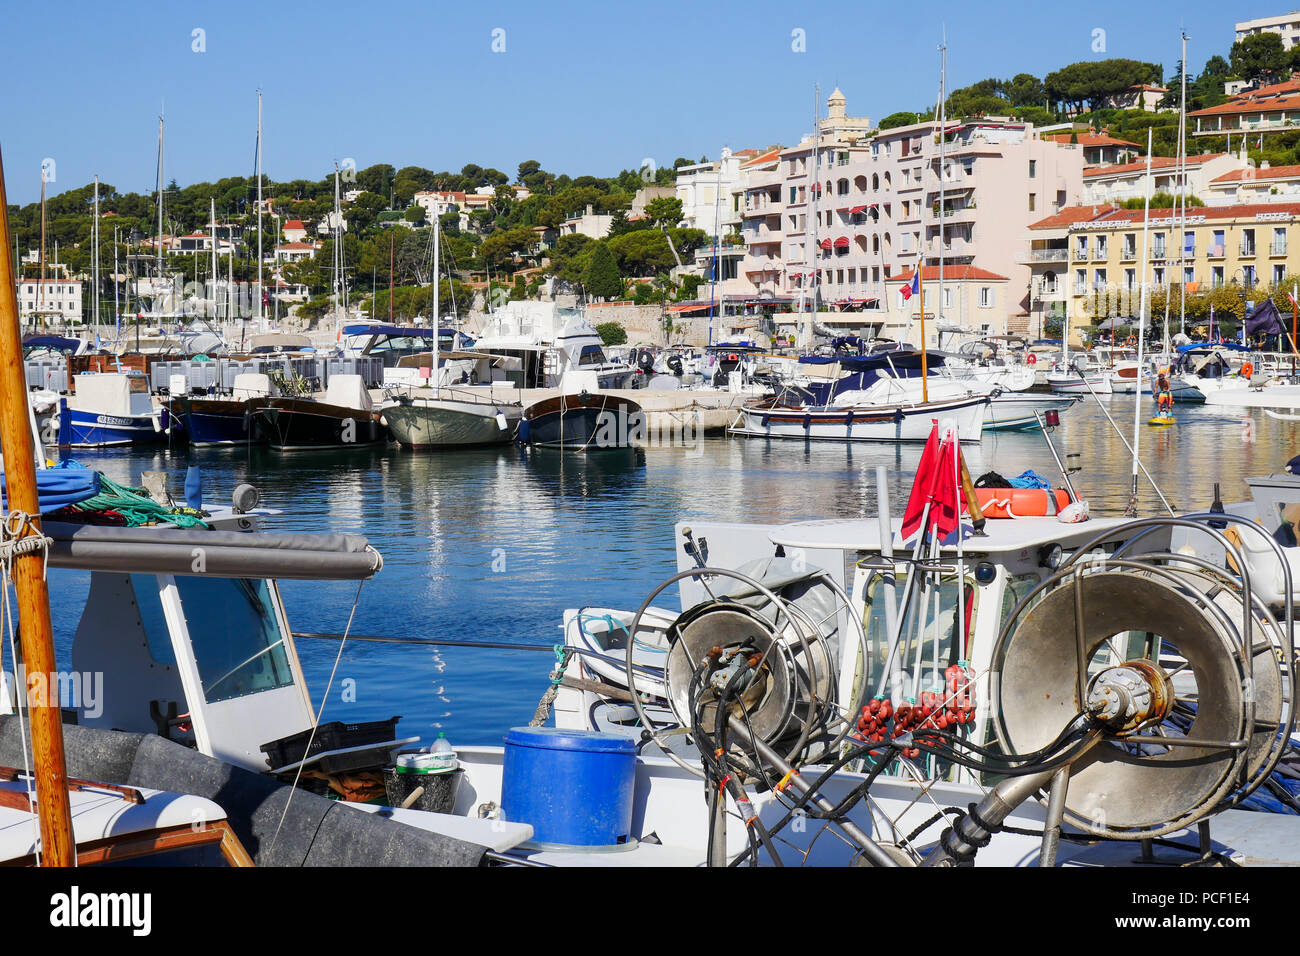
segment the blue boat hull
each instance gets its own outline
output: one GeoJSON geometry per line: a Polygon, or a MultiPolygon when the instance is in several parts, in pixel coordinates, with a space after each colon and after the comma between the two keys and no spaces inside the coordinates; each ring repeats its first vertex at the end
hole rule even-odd
{"type": "Polygon", "coordinates": [[[197,446],[222,446],[245,445],[262,441],[253,423],[253,415],[265,402],[260,400],[249,401],[173,399],[166,407],[178,429],[191,444],[197,446]]]}
{"type": "Polygon", "coordinates": [[[69,408],[66,399],[60,401],[58,447],[102,447],[159,444],[167,440],[167,414],[165,408],[158,428],[152,416],[113,416],[69,408]]]}

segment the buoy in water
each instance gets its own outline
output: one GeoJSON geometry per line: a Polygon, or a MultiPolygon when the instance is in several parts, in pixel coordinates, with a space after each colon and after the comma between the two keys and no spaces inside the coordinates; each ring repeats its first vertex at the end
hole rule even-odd
{"type": "Polygon", "coordinates": [[[1174,418],[1171,416],[1156,416],[1148,421],[1148,426],[1161,427],[1172,426],[1176,423],[1174,418]]]}

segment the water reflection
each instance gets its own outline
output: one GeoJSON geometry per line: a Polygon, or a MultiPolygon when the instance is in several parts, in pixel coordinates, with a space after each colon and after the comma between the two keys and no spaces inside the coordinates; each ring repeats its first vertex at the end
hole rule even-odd
{"type": "MultiPolygon", "coordinates": [[[[708,438],[696,448],[670,447],[588,453],[506,447],[418,455],[385,449],[344,454],[276,455],[262,449],[77,452],[76,457],[124,484],[136,484],[143,470],[167,471],[177,495],[189,464],[203,467],[205,502],[223,504],[239,481],[258,486],[264,506],[281,511],[267,519],[267,530],[364,533],[386,558],[383,572],[362,587],[353,629],[358,634],[531,642],[548,649],[538,653],[355,644],[345,647],[324,719],[362,720],[404,715],[402,729],[411,735],[445,728],[454,741],[498,742],[508,726],[527,722],[544,688],[564,608],[586,605],[633,606],[676,569],[671,527],[679,520],[762,522],[875,515],[875,467],[886,467],[894,512],[901,511],[922,451],[919,445],[842,444],[708,438]],[[344,701],[341,681],[351,678],[352,698],[344,701]]],[[[1208,506],[1216,480],[1227,502],[1247,496],[1243,477],[1273,473],[1296,452],[1296,423],[1276,421],[1256,411],[1178,406],[1174,428],[1149,429],[1150,398],[1140,410],[1139,442],[1143,461],[1174,503],[1184,509],[1208,506]]],[[[1119,514],[1128,502],[1131,462],[1123,443],[1094,403],[1069,409],[1053,437],[1062,456],[1074,451],[1083,470],[1073,480],[1096,514],[1119,514]]],[[[973,477],[992,469],[1009,478],[1030,468],[1057,483],[1060,474],[1041,433],[990,433],[964,451],[973,477]]],[[[281,589],[297,630],[335,632],[345,628],[357,589],[352,583],[285,582],[281,589]]],[[[53,571],[52,593],[61,654],[65,654],[84,601],[87,576],[53,571]]],[[[323,690],[338,649],[333,643],[302,641],[299,650],[315,694],[323,690]]],[[[1114,396],[1106,406],[1131,442],[1134,406],[1132,396],[1114,396]]],[[[1138,498],[1143,515],[1156,513],[1160,503],[1143,479],[1138,498]]]]}

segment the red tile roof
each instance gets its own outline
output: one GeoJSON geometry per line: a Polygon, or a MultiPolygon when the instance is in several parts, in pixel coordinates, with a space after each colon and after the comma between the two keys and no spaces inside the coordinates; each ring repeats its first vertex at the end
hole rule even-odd
{"type": "MultiPolygon", "coordinates": [[[[945,280],[983,280],[1006,281],[1008,277],[969,265],[953,265],[944,265],[943,276],[945,280]]],[[[927,283],[939,280],[939,266],[924,266],[922,270],[922,282],[927,283]]],[[[903,282],[910,281],[915,271],[910,268],[903,273],[893,276],[887,276],[886,281],[891,282],[899,281],[903,282]]]]}
{"type": "Polygon", "coordinates": [[[295,230],[305,230],[306,228],[301,220],[294,219],[286,222],[283,228],[284,231],[295,230]]]}
{"type": "MultiPolygon", "coordinates": [[[[1147,158],[1143,157],[1138,160],[1130,163],[1098,167],[1089,167],[1083,170],[1083,178],[1097,177],[1146,171],[1147,165],[1147,158]]],[[[1188,167],[1197,166],[1226,155],[1225,153],[1188,155],[1185,160],[1188,167]]],[[[1170,168],[1177,164],[1176,157],[1164,157],[1152,156],[1150,165],[1153,170],[1170,168]]]]}
{"type": "Polygon", "coordinates": [[[1064,227],[1080,222],[1090,221],[1115,210],[1115,205],[1107,203],[1082,206],[1067,207],[1053,215],[1031,224],[1029,228],[1034,229],[1048,229],[1064,227]]]}
{"type": "Polygon", "coordinates": [[[1189,112],[1187,116],[1228,115],[1247,112],[1272,112],[1300,108],[1300,80],[1289,80],[1285,82],[1242,92],[1234,96],[1227,102],[1216,106],[1189,112]]]}
{"type": "Polygon", "coordinates": [[[1069,144],[1071,136],[1077,136],[1077,145],[1090,147],[1103,146],[1123,146],[1141,149],[1139,144],[1115,138],[1106,133],[1083,132],[1084,133],[1063,133],[1051,134],[1045,138],[1061,143],[1069,144]]]}
{"type": "MultiPolygon", "coordinates": [[[[1226,220],[1279,214],[1300,218],[1300,202],[1290,203],[1252,203],[1222,206],[1189,207],[1187,213],[1189,223],[1195,225],[1196,220],[1226,220]]],[[[1141,207],[1134,209],[1115,209],[1094,217],[1081,217],[1078,222],[1126,224],[1142,224],[1145,212],[1141,207]]],[[[1151,221],[1168,220],[1173,213],[1169,208],[1151,209],[1151,221]]]]}
{"type": "Polygon", "coordinates": [[[1251,168],[1234,170],[1213,178],[1212,183],[1291,178],[1300,177],[1300,165],[1287,165],[1260,169],[1251,168]]]}

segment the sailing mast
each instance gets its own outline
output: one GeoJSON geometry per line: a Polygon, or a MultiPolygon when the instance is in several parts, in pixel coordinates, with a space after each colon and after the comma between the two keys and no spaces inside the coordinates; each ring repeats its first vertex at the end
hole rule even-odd
{"type": "Polygon", "coordinates": [[[1186,315],[1185,254],[1186,213],[1187,195],[1186,149],[1186,44],[1189,36],[1183,31],[1181,35],[1182,45],[1181,91],[1179,135],[1178,144],[1178,159],[1180,190],[1180,206],[1181,210],[1179,243],[1180,253],[1179,261],[1180,309],[1180,333],[1185,335],[1186,315]]]}
{"type": "MultiPolygon", "coordinates": [[[[157,207],[158,219],[156,257],[156,281],[155,288],[156,292],[162,288],[163,268],[164,193],[163,188],[164,162],[164,117],[160,115],[159,122],[158,154],[157,161],[157,207]]],[[[158,311],[158,299],[155,299],[154,311],[158,311]]],[[[137,350],[139,345],[138,322],[137,324],[137,350]]],[[[160,298],[162,293],[158,292],[160,298]]]]}
{"type": "Polygon", "coordinates": [[[256,164],[257,188],[257,234],[258,238],[257,249],[257,271],[256,308],[255,316],[257,328],[261,332],[264,320],[263,309],[263,238],[262,219],[263,215],[262,194],[262,92],[258,90],[258,118],[256,164]]]}
{"type": "MultiPolygon", "coordinates": [[[[72,834],[61,715],[56,681],[49,681],[57,672],[45,570],[45,548],[14,551],[11,560],[27,686],[32,691],[25,694],[32,743],[33,765],[41,838],[41,858],[44,865],[66,867],[74,864],[75,850],[72,834]],[[50,683],[56,686],[51,696],[50,683]]],[[[3,455],[9,517],[22,513],[31,516],[16,532],[19,541],[41,537],[40,508],[35,475],[34,451],[23,363],[15,280],[5,254],[0,269],[0,451],[3,455]]],[[[10,234],[2,163],[0,159],[0,248],[8,249],[10,234]]]]}
{"type": "Polygon", "coordinates": [[[218,246],[215,211],[215,198],[210,196],[210,225],[211,259],[212,289],[213,319],[219,321],[219,271],[218,246]]]}
{"type": "Polygon", "coordinates": [[[1142,249],[1141,298],[1139,308],[1139,326],[1137,359],[1139,372],[1138,385],[1135,394],[1133,451],[1130,499],[1125,514],[1133,517],[1137,517],[1137,494],[1139,466],[1140,417],[1143,400],[1143,392],[1141,386],[1141,374],[1146,326],[1146,316],[1149,305],[1149,284],[1147,280],[1148,258],[1148,239],[1150,215],[1150,203],[1152,186],[1151,165],[1152,129],[1148,128],[1147,156],[1142,249]]]}
{"type": "Polygon", "coordinates": [[[339,167],[336,161],[334,180],[334,202],[335,218],[333,223],[332,264],[333,274],[332,293],[333,309],[336,325],[336,335],[341,337],[342,317],[339,313],[340,299],[341,269],[341,251],[339,238],[338,219],[340,204],[339,181],[339,167]]]}
{"type": "Polygon", "coordinates": [[[92,225],[92,235],[91,239],[94,252],[92,263],[92,287],[94,296],[92,310],[96,348],[99,344],[100,318],[100,240],[99,181],[96,173],[94,183],[94,219],[92,225]]]}
{"type": "Polygon", "coordinates": [[[810,237],[809,250],[811,301],[806,303],[809,307],[808,324],[800,335],[799,348],[807,347],[811,342],[816,309],[818,282],[821,270],[818,266],[818,248],[817,241],[819,212],[817,199],[820,191],[819,151],[820,133],[820,100],[819,85],[815,85],[814,106],[814,118],[812,158],[810,178],[811,182],[809,199],[812,213],[812,227],[810,237]]]}
{"type": "MultiPolygon", "coordinates": [[[[944,298],[944,253],[946,242],[945,217],[945,160],[944,151],[946,136],[946,29],[943,40],[938,48],[941,54],[941,75],[939,97],[939,221],[938,254],[938,289],[939,303],[936,309],[936,321],[939,327],[939,341],[942,342],[942,322],[944,298]]],[[[927,348],[923,339],[922,349],[927,348]]]]}
{"type": "Polygon", "coordinates": [[[46,240],[46,169],[42,164],[41,175],[41,232],[39,256],[39,266],[40,280],[38,286],[36,306],[38,329],[44,332],[44,296],[46,289],[46,264],[45,260],[46,240]]]}
{"type": "Polygon", "coordinates": [[[432,318],[433,333],[432,340],[432,359],[431,376],[435,399],[439,398],[440,382],[439,366],[440,354],[440,248],[439,244],[440,230],[439,217],[435,216],[433,226],[433,265],[432,318]]]}

